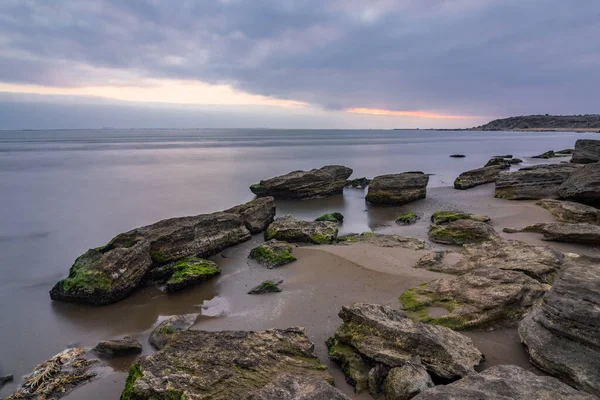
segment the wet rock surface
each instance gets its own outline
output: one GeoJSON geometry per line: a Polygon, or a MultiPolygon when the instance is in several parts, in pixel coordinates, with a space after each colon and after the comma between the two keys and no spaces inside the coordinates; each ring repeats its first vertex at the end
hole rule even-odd
{"type": "Polygon", "coordinates": [[[562,269],[552,288],[543,298],[541,304],[525,316],[519,325],[519,336],[526,347],[533,363],[542,370],[577,388],[598,396],[600,395],[600,323],[600,259],[581,256],[569,260],[562,269]]]}
{"type": "Polygon", "coordinates": [[[418,394],[434,386],[432,379],[425,368],[421,363],[419,357],[413,357],[413,359],[406,364],[400,367],[392,368],[385,379],[384,386],[385,386],[386,400],[407,400],[411,399],[418,394]]]}
{"type": "Polygon", "coordinates": [[[420,218],[420,216],[419,216],[413,212],[409,212],[396,217],[396,223],[403,225],[411,225],[416,223],[420,218]]]}
{"type": "Polygon", "coordinates": [[[180,315],[173,316],[161,322],[151,333],[149,339],[149,343],[157,350],[158,350],[165,346],[172,335],[178,332],[186,330],[193,326],[197,318],[201,314],[186,314],[180,315]]]}
{"type": "Polygon", "coordinates": [[[283,290],[278,286],[284,281],[277,281],[267,280],[258,285],[251,289],[248,293],[253,295],[269,293],[277,293],[283,290]]]}
{"type": "Polygon", "coordinates": [[[160,268],[171,271],[165,285],[165,290],[170,293],[178,291],[190,286],[209,279],[221,273],[221,271],[217,264],[211,261],[196,257],[191,257],[167,265],[160,268]]]}
{"type": "Polygon", "coordinates": [[[406,173],[382,175],[374,178],[370,183],[366,197],[367,201],[375,205],[403,205],[426,197],[426,188],[429,180],[429,176],[421,172],[406,172],[406,173]]]}
{"type": "Polygon", "coordinates": [[[115,340],[109,340],[101,341],[92,349],[98,354],[107,357],[116,357],[134,354],[138,354],[142,352],[142,344],[137,340],[133,339],[129,337],[124,337],[126,338],[115,340]]]}
{"type": "Polygon", "coordinates": [[[292,254],[294,246],[286,242],[272,239],[263,243],[251,250],[248,258],[255,260],[264,266],[270,269],[282,266],[297,260],[292,254]]]}
{"type": "Polygon", "coordinates": [[[484,241],[489,240],[496,235],[494,228],[490,225],[486,223],[470,219],[459,219],[443,224],[431,224],[429,231],[429,238],[434,242],[443,244],[460,245],[471,243],[480,243],[484,241]]]}
{"type": "Polygon", "coordinates": [[[532,225],[519,229],[505,228],[504,231],[508,233],[527,232],[534,232],[543,234],[543,240],[563,242],[569,242],[595,245],[600,243],[600,226],[584,223],[541,223],[532,225]]]}
{"type": "Polygon", "coordinates": [[[431,216],[431,222],[435,224],[443,224],[462,219],[468,219],[477,221],[482,222],[490,222],[490,218],[486,216],[481,216],[464,213],[460,211],[435,211],[431,216]]]}
{"type": "Polygon", "coordinates": [[[599,162],[600,160],[600,140],[584,139],[580,139],[576,141],[571,162],[574,163],[579,163],[583,164],[599,162]]]}
{"type": "Polygon", "coordinates": [[[600,207],[600,163],[595,163],[581,167],[572,174],[562,183],[557,192],[558,196],[563,199],[568,200],[585,203],[593,206],[600,207]]]}
{"type": "Polygon", "coordinates": [[[351,400],[346,395],[324,380],[292,375],[282,375],[272,382],[263,388],[253,393],[247,397],[247,400],[351,400]]]}
{"type": "Polygon", "coordinates": [[[575,202],[550,199],[544,199],[537,202],[536,204],[550,211],[552,214],[558,221],[570,223],[587,223],[596,225],[600,225],[600,209],[575,202]]]}
{"type": "Polygon", "coordinates": [[[362,242],[372,244],[379,247],[399,247],[417,250],[429,249],[429,245],[424,241],[420,239],[393,234],[385,234],[369,232],[365,232],[361,234],[351,235],[338,238],[338,243],[351,244],[357,242],[362,242]]]}
{"type": "Polygon", "coordinates": [[[467,171],[461,174],[455,179],[454,184],[455,189],[465,190],[481,185],[489,183],[496,182],[501,172],[509,168],[505,162],[504,164],[485,167],[467,171]]]}
{"type": "Polygon", "coordinates": [[[240,215],[243,220],[246,227],[252,234],[263,232],[274,219],[276,212],[276,210],[273,197],[268,196],[266,197],[260,197],[242,205],[239,205],[224,211],[226,213],[230,213],[240,215]]]}
{"type": "Polygon", "coordinates": [[[332,243],[337,237],[338,229],[336,223],[328,222],[298,220],[290,216],[287,216],[277,219],[270,225],[265,232],[265,240],[275,239],[290,242],[301,242],[317,244],[325,244],[332,243]]]}
{"type": "Polygon", "coordinates": [[[259,197],[266,196],[271,196],[277,199],[299,199],[330,196],[336,194],[341,194],[349,176],[352,174],[352,169],[344,166],[334,165],[330,165],[308,171],[297,170],[284,175],[260,181],[260,183],[250,186],[250,190],[259,197]]]}
{"type": "Polygon", "coordinates": [[[504,173],[500,175],[496,181],[495,193],[495,197],[512,200],[537,200],[547,198],[558,198],[558,188],[580,167],[571,164],[546,164],[522,168],[517,171],[504,173]]]}

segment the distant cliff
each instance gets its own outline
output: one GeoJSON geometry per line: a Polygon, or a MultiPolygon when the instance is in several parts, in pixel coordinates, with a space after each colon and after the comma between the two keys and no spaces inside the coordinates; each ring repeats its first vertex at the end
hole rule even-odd
{"type": "Polygon", "coordinates": [[[600,130],[600,114],[577,115],[561,116],[547,115],[534,115],[513,117],[494,120],[484,125],[472,128],[474,130],[583,130],[595,131],[600,130]]]}

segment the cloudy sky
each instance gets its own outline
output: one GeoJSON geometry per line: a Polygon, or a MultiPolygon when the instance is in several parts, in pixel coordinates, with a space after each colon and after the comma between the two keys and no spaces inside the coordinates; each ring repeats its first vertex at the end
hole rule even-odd
{"type": "Polygon", "coordinates": [[[540,113],[573,114],[600,112],[600,0],[178,0],[0,0],[0,129],[31,128],[166,127],[388,128],[470,127],[498,117],[540,113]]]}

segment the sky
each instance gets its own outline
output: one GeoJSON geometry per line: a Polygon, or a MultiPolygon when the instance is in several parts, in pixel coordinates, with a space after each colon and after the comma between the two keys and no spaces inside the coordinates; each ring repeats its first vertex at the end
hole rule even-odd
{"type": "Polygon", "coordinates": [[[177,0],[0,0],[0,129],[161,128],[454,128],[477,126],[495,118],[532,114],[583,114],[600,112],[600,0],[177,0]]]}

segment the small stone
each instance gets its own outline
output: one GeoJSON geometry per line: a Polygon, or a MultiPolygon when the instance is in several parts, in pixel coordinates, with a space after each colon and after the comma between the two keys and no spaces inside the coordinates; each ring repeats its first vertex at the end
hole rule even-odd
{"type": "Polygon", "coordinates": [[[453,154],[448,157],[455,158],[462,158],[466,157],[465,155],[461,154],[453,154]]]}
{"type": "Polygon", "coordinates": [[[291,253],[292,253],[293,246],[286,242],[273,239],[261,244],[250,251],[249,258],[254,259],[262,265],[270,269],[282,266],[297,260],[291,253]]]}
{"type": "Polygon", "coordinates": [[[283,281],[279,281],[275,282],[270,280],[267,280],[256,286],[249,291],[248,294],[254,294],[275,293],[280,292],[283,290],[277,285],[280,285],[283,281]]]}
{"type": "Polygon", "coordinates": [[[321,221],[338,223],[342,223],[344,218],[343,214],[342,214],[338,212],[334,212],[330,213],[324,214],[314,220],[317,221],[321,221]]]}
{"type": "Polygon", "coordinates": [[[138,340],[132,339],[130,337],[126,337],[119,340],[108,340],[99,342],[93,349],[96,353],[108,357],[116,357],[134,354],[138,354],[142,352],[142,345],[138,340]]]}
{"type": "Polygon", "coordinates": [[[401,215],[396,218],[396,222],[403,225],[411,225],[417,222],[420,218],[420,217],[413,212],[411,212],[401,215]]]}
{"type": "Polygon", "coordinates": [[[353,188],[362,189],[366,188],[369,184],[370,180],[364,177],[363,178],[359,178],[350,180],[347,180],[345,187],[353,188]]]}

